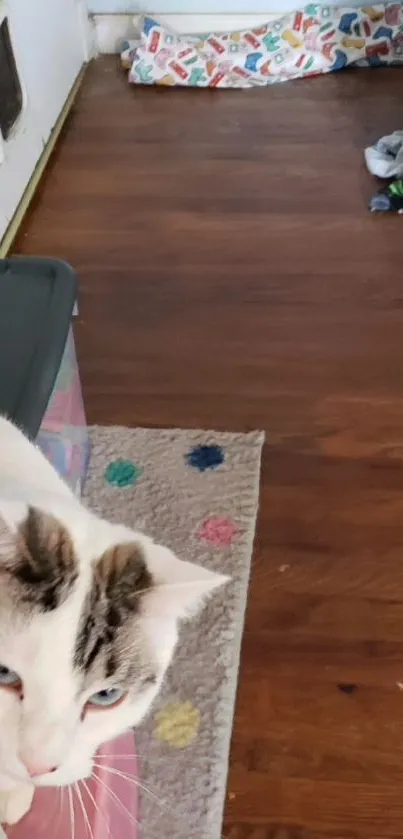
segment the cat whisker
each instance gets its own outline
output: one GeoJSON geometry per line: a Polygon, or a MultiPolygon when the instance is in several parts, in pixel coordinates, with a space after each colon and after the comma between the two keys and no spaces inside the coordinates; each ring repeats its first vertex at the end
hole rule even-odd
{"type": "MultiPolygon", "coordinates": [[[[140,826],[140,822],[136,819],[134,817],[112,789],[108,785],[106,782],[93,772],[94,779],[101,784],[120,808],[122,812],[126,814],[134,825],[140,826]]],[[[158,802],[161,807],[168,811],[173,815],[175,822],[177,821],[172,807],[167,807],[164,802],[158,802]]],[[[152,839],[151,833],[148,833],[147,839],[152,839]]],[[[158,834],[153,832],[153,835],[160,837],[159,831],[158,834]]]]}
{"type": "Polygon", "coordinates": [[[108,833],[109,839],[113,839],[110,830],[109,825],[104,815],[98,805],[88,785],[83,778],[80,782],[82,783],[86,792],[88,796],[92,802],[95,810],[101,817],[106,827],[108,833]]]}
{"type": "MultiPolygon", "coordinates": [[[[143,791],[148,793],[152,798],[156,800],[160,807],[165,809],[170,813],[174,815],[175,820],[177,819],[173,812],[173,807],[167,802],[162,799],[154,792],[141,783],[137,778],[115,769],[108,766],[104,766],[94,763],[92,767],[98,768],[122,778],[138,787],[143,791]]],[[[106,788],[106,789],[130,818],[130,813],[116,795],[100,777],[94,773],[93,774],[94,778],[106,788]]],[[[219,839],[227,839],[226,835],[222,833],[219,839]]],[[[122,755],[119,757],[127,757],[128,759],[132,756],[122,755]]],[[[139,824],[133,817],[132,820],[139,824]]],[[[115,754],[114,757],[118,757],[115,754]]]]}
{"type": "Polygon", "coordinates": [[[135,754],[129,755],[120,755],[110,754],[96,753],[95,758],[109,759],[109,761],[118,760],[129,760],[133,761],[137,758],[146,758],[150,755],[145,754],[141,754],[137,752],[133,753],[135,754]]]}
{"type": "MultiPolygon", "coordinates": [[[[140,827],[142,823],[134,817],[112,789],[108,785],[105,781],[104,781],[97,775],[94,772],[93,774],[94,779],[104,787],[106,792],[107,792],[119,807],[121,811],[125,814],[136,827],[140,827]]],[[[160,839],[161,833],[159,832],[157,833],[153,831],[151,834],[149,829],[150,825],[148,823],[148,830],[147,839],[160,839]]]]}
{"type": "Polygon", "coordinates": [[[135,755],[124,754],[126,755],[107,754],[101,753],[96,753],[96,757],[102,758],[117,759],[123,759],[133,760],[134,758],[135,757],[140,756],[136,753],[135,755]]]}
{"type": "Polygon", "coordinates": [[[118,759],[134,760],[136,758],[145,758],[149,757],[149,754],[143,753],[138,753],[137,751],[131,755],[129,754],[121,755],[102,753],[96,753],[94,758],[102,758],[111,760],[118,759]]]}
{"type": "Polygon", "coordinates": [[[80,805],[87,828],[89,833],[90,839],[94,839],[94,837],[90,822],[87,813],[82,796],[81,791],[77,782],[74,782],[74,789],[80,805]]]}
{"type": "Polygon", "coordinates": [[[165,805],[165,801],[158,796],[158,794],[141,782],[137,777],[129,775],[128,774],[114,768],[108,766],[104,767],[99,764],[93,763],[94,768],[103,769],[108,773],[112,774],[134,784],[137,787],[148,794],[156,800],[159,804],[163,806],[165,805]]]}
{"type": "Polygon", "coordinates": [[[137,828],[139,825],[138,821],[129,810],[123,803],[116,794],[108,785],[104,780],[94,773],[93,774],[94,778],[105,790],[111,797],[120,808],[123,813],[127,816],[132,824],[137,828]]]}
{"type": "MultiPolygon", "coordinates": [[[[148,759],[150,756],[150,754],[135,752],[134,755],[122,755],[108,754],[98,753],[94,756],[97,758],[109,759],[110,761],[117,760],[133,760],[134,758],[143,759],[148,759]]],[[[193,759],[198,763],[209,763],[210,759],[206,757],[197,756],[193,759]]],[[[159,755],[153,755],[153,763],[159,759],[159,755]]],[[[163,757],[160,758],[163,759],[163,757]]]]}
{"type": "Polygon", "coordinates": [[[63,815],[65,808],[65,787],[61,787],[60,790],[61,790],[61,794],[59,802],[59,817],[57,825],[56,836],[57,838],[58,834],[58,831],[61,823],[63,819],[63,815]]]}
{"type": "Polygon", "coordinates": [[[71,787],[68,787],[69,804],[70,814],[70,821],[71,839],[75,839],[75,825],[74,810],[74,806],[72,792],[71,787]]]}

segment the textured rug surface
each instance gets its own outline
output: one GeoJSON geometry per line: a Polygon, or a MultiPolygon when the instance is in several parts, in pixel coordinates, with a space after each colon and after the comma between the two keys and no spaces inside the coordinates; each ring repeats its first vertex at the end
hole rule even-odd
{"type": "Polygon", "coordinates": [[[183,625],[180,643],[163,689],[147,720],[136,732],[136,744],[139,757],[140,781],[150,792],[140,790],[139,839],[218,839],[221,835],[229,750],[242,634],[258,501],[260,462],[263,434],[239,434],[176,430],[159,430],[93,427],[91,431],[91,468],[85,492],[86,500],[93,509],[111,519],[145,531],[171,548],[182,558],[197,562],[231,577],[229,585],[215,594],[199,618],[183,625]]]}

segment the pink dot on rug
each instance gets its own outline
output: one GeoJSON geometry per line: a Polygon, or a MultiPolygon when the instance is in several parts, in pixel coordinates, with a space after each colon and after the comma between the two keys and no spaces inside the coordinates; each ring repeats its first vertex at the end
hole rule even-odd
{"type": "Polygon", "coordinates": [[[212,516],[204,521],[196,534],[198,538],[218,547],[231,545],[238,532],[238,528],[232,520],[226,517],[218,516],[212,516]]]}

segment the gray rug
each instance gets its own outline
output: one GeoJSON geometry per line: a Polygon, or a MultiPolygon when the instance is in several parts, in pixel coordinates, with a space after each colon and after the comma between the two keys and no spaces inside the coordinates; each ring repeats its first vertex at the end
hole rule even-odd
{"type": "Polygon", "coordinates": [[[136,733],[140,781],[149,791],[140,790],[139,839],[220,839],[238,668],[258,501],[260,462],[263,433],[239,434],[176,430],[159,430],[93,427],[91,431],[92,447],[91,466],[85,494],[91,507],[111,519],[142,529],[174,550],[182,557],[230,575],[232,582],[215,595],[198,619],[183,626],[181,640],[163,690],[149,717],[136,733]]]}

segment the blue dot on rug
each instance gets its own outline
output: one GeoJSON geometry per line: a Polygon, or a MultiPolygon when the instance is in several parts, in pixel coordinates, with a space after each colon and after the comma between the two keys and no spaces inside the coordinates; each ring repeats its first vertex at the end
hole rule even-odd
{"type": "Polygon", "coordinates": [[[108,483],[119,488],[135,485],[138,479],[143,473],[143,469],[131,461],[123,459],[118,459],[111,462],[105,471],[104,476],[108,483]]]}
{"type": "Polygon", "coordinates": [[[213,444],[199,444],[191,449],[185,456],[187,464],[201,472],[211,469],[215,469],[223,463],[225,458],[223,450],[219,445],[213,444]]]}

